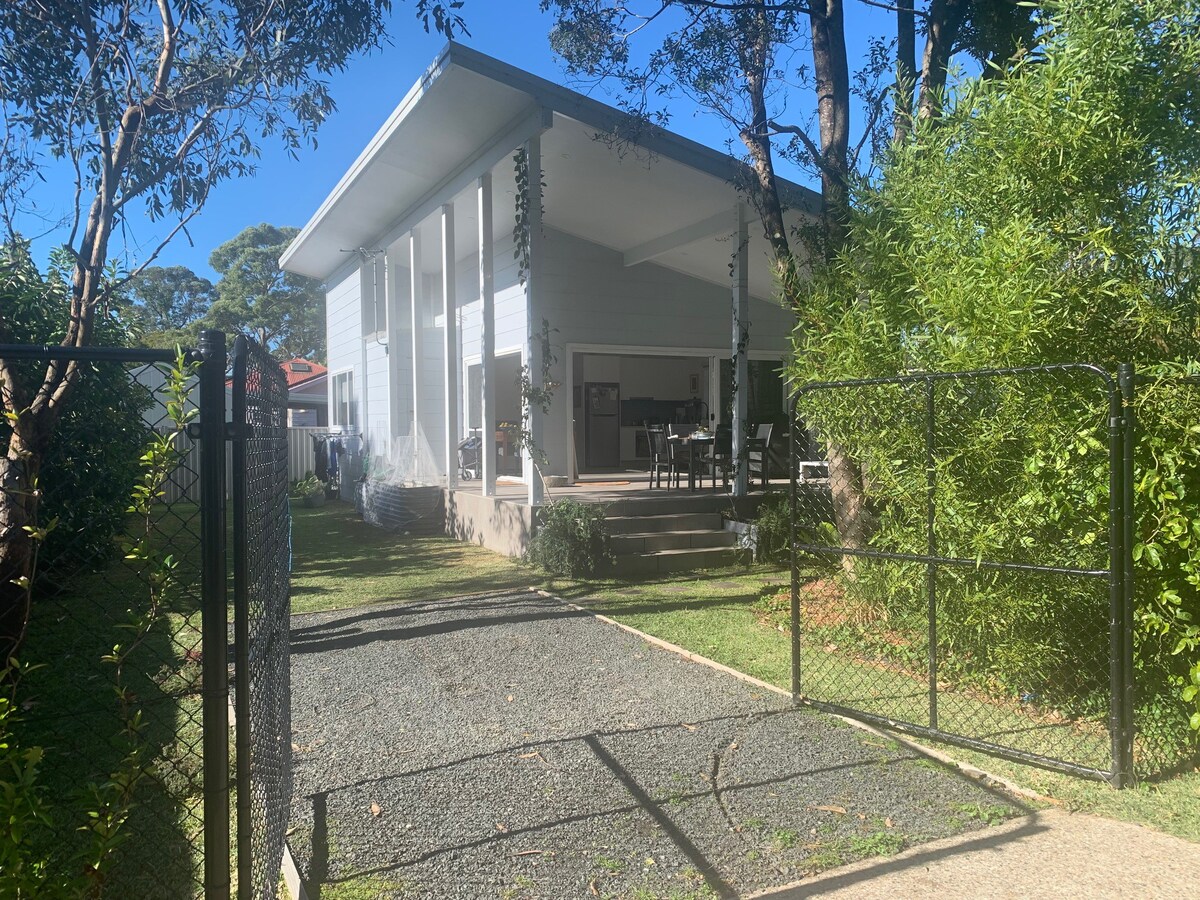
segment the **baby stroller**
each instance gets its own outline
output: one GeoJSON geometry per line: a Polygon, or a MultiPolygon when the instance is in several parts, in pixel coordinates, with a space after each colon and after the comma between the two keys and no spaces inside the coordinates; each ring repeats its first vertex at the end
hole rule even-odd
{"type": "Polygon", "coordinates": [[[458,446],[459,477],[464,480],[476,479],[480,477],[482,441],[478,435],[472,435],[463,440],[458,446]]]}

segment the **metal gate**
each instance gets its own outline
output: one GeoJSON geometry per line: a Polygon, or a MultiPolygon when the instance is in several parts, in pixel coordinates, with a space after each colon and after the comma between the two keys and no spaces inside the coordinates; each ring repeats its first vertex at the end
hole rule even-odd
{"type": "Polygon", "coordinates": [[[1125,414],[1132,394],[1132,371],[1123,366],[1118,380],[1093,365],[1064,365],[807,384],[793,396],[799,424],[792,432],[792,691],[803,702],[875,724],[1121,785],[1133,771],[1132,672],[1132,416],[1125,414]]]}
{"type": "Polygon", "coordinates": [[[289,619],[290,524],[288,502],[287,382],[277,361],[249,336],[237,336],[232,353],[233,535],[234,547],[235,717],[237,780],[238,897],[273,900],[276,892],[290,807],[291,779],[289,619]]]}

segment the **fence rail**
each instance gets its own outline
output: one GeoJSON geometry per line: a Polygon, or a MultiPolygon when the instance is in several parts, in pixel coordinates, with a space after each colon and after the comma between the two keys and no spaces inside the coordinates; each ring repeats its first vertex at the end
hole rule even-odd
{"type": "MultiPolygon", "coordinates": [[[[171,504],[183,502],[200,503],[200,491],[199,469],[200,461],[200,442],[185,434],[176,436],[176,445],[183,456],[183,462],[179,468],[164,485],[164,502],[171,504]]],[[[288,480],[294,482],[302,479],[314,471],[316,463],[311,436],[315,434],[329,434],[329,429],[321,427],[287,427],[288,480]]],[[[226,446],[226,497],[229,499],[233,475],[232,447],[226,446]]],[[[168,429],[155,429],[161,434],[170,433],[168,429]]]]}

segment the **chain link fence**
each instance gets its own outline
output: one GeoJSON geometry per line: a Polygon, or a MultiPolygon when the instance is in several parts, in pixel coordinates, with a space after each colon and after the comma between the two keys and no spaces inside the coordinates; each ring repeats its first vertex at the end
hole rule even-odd
{"type": "MultiPolygon", "coordinates": [[[[15,655],[20,667],[5,684],[15,703],[15,714],[7,723],[8,758],[36,762],[33,784],[43,816],[27,820],[20,833],[24,860],[45,860],[45,870],[35,876],[36,891],[112,897],[173,898],[204,896],[202,831],[204,791],[202,737],[201,551],[197,459],[186,425],[197,417],[195,364],[162,353],[96,349],[65,360],[33,348],[9,348],[1,354],[21,384],[38,385],[49,364],[78,366],[74,396],[46,442],[29,457],[16,450],[12,422],[0,423],[0,450],[23,465],[37,466],[30,536],[36,558],[26,631],[15,655]]],[[[29,495],[10,466],[3,502],[16,504],[29,495]]]]}
{"type": "Polygon", "coordinates": [[[1180,694],[1188,676],[1186,659],[1174,646],[1195,613],[1197,568],[1189,542],[1200,486],[1200,394],[1190,379],[1136,381],[1126,366],[1118,379],[1091,365],[927,375],[807,385],[795,395],[808,451],[797,441],[794,467],[793,682],[795,693],[818,706],[1012,758],[1120,784],[1194,760],[1195,741],[1180,694]]]}
{"type": "Polygon", "coordinates": [[[290,807],[291,769],[289,622],[290,521],[288,499],[287,383],[277,361],[251,339],[239,335],[232,351],[234,486],[235,699],[238,772],[238,842],[239,897],[271,900],[275,897],[290,807]]]}
{"type": "Polygon", "coordinates": [[[1017,371],[910,377],[805,387],[798,393],[796,409],[825,452],[828,478],[798,486],[796,497],[798,692],[814,701],[1031,761],[1098,777],[1110,777],[1122,735],[1111,710],[1125,672],[1113,669],[1113,605],[1123,601],[1114,591],[1112,517],[1114,451],[1119,476],[1120,444],[1110,441],[1110,414],[1121,404],[1115,381],[1096,369],[1069,366],[1017,371]]]}

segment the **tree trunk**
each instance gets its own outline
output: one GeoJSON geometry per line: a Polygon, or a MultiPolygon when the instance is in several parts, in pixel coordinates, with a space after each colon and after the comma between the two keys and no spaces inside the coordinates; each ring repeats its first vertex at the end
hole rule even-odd
{"type": "Polygon", "coordinates": [[[967,0],[932,0],[929,11],[927,26],[927,37],[922,60],[922,73],[918,106],[918,118],[923,119],[938,118],[941,113],[948,66],[953,47],[967,11],[967,0]]]}
{"type": "Polygon", "coordinates": [[[815,5],[810,17],[821,158],[822,221],[824,234],[823,257],[831,261],[843,247],[848,236],[849,204],[848,172],[849,156],[850,86],[842,0],[823,0],[815,5]]]}
{"type": "Polygon", "coordinates": [[[907,140],[912,128],[912,103],[915,84],[915,23],[914,0],[898,0],[896,9],[897,19],[897,79],[895,89],[893,121],[893,143],[900,144],[907,140]]]}
{"type": "MultiPolygon", "coordinates": [[[[854,459],[838,444],[830,444],[827,448],[827,456],[835,526],[842,546],[851,549],[863,549],[867,547],[871,536],[871,526],[860,464],[854,459]]],[[[858,557],[843,555],[840,562],[847,577],[854,578],[858,557]]]]}
{"type": "Polygon", "coordinates": [[[25,417],[27,421],[19,424],[10,437],[7,453],[0,460],[0,663],[5,662],[18,653],[30,616],[35,542],[26,528],[37,525],[37,496],[35,490],[42,453],[36,437],[35,425],[25,417]]]}

